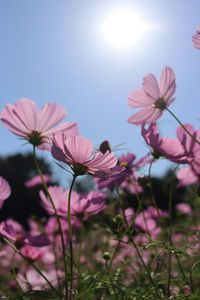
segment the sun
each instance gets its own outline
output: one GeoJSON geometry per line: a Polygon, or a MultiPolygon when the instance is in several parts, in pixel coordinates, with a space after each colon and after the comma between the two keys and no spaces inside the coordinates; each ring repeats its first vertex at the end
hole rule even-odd
{"type": "Polygon", "coordinates": [[[125,8],[121,8],[123,9],[118,9],[113,11],[106,16],[101,26],[101,30],[105,39],[113,46],[117,48],[129,48],[140,41],[142,37],[150,31],[151,25],[144,21],[140,15],[140,14],[132,10],[125,8]]]}

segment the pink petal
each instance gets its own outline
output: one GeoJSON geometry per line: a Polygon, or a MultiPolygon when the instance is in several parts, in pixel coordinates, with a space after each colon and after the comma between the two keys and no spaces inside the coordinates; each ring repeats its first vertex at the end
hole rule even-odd
{"type": "Polygon", "coordinates": [[[175,75],[173,69],[169,67],[165,67],[161,74],[160,81],[160,97],[164,99],[166,101],[172,97],[174,93],[176,88],[175,75]]]}
{"type": "Polygon", "coordinates": [[[162,139],[162,143],[160,147],[161,152],[163,153],[165,157],[175,162],[180,163],[187,163],[189,162],[187,158],[187,156],[185,156],[185,152],[181,144],[178,140],[171,138],[167,137],[162,139]],[[173,148],[172,146],[173,144],[173,148]]]}
{"type": "Polygon", "coordinates": [[[100,152],[95,154],[95,155],[92,160],[88,162],[85,164],[89,169],[90,172],[95,172],[99,170],[104,170],[112,168],[116,166],[118,159],[113,152],[106,151],[106,153],[104,154],[100,152]]]}
{"type": "Polygon", "coordinates": [[[65,141],[64,147],[65,153],[71,162],[83,164],[88,161],[91,157],[93,152],[93,146],[92,142],[88,139],[86,139],[82,136],[75,136],[74,138],[68,137],[65,141]]]}
{"type": "Polygon", "coordinates": [[[33,126],[37,124],[37,108],[34,102],[31,100],[23,98],[16,103],[14,104],[7,104],[2,112],[1,116],[0,117],[2,121],[2,122],[9,130],[15,134],[23,137],[27,137],[27,135],[31,133],[32,129],[36,129],[37,128],[33,126]],[[34,116],[32,114],[33,112],[34,116]],[[26,112],[27,109],[27,114],[26,112]]]}
{"type": "Polygon", "coordinates": [[[128,118],[128,122],[134,124],[139,125],[151,123],[158,119],[162,113],[162,111],[153,107],[147,107],[139,111],[133,115],[128,118]]]}
{"type": "Polygon", "coordinates": [[[51,149],[51,153],[54,158],[59,161],[66,162],[66,157],[64,147],[64,143],[66,138],[64,134],[60,132],[58,132],[54,134],[52,142],[53,144],[51,149]]]}
{"type": "Polygon", "coordinates": [[[66,122],[60,125],[55,128],[53,128],[49,130],[46,133],[45,131],[45,135],[48,135],[50,137],[57,132],[61,132],[65,134],[65,136],[68,136],[73,137],[79,135],[79,133],[78,124],[75,122],[66,122]]]}
{"type": "Polygon", "coordinates": [[[37,107],[34,101],[30,100],[31,99],[22,98],[14,104],[13,105],[13,114],[15,114],[21,122],[30,132],[33,130],[37,130],[38,118],[38,112],[37,107]]]}
{"type": "MultiPolygon", "coordinates": [[[[200,151],[200,145],[194,141],[182,127],[183,126],[178,126],[176,130],[176,134],[178,139],[181,143],[185,149],[187,153],[193,153],[199,151],[200,151]]],[[[188,124],[183,124],[188,131],[198,140],[200,140],[200,130],[195,131],[192,125],[188,124]]]]}
{"type": "Polygon", "coordinates": [[[149,74],[143,78],[143,88],[145,92],[147,95],[148,96],[154,99],[155,101],[159,99],[160,97],[160,91],[158,83],[154,75],[153,74],[149,74]]]}
{"type": "Polygon", "coordinates": [[[197,28],[195,35],[192,37],[192,42],[193,40],[194,46],[195,48],[200,49],[200,25],[198,25],[197,28]]]}
{"type": "Polygon", "coordinates": [[[146,106],[152,105],[155,101],[155,100],[147,95],[143,90],[139,89],[138,90],[134,90],[133,92],[129,94],[128,99],[128,105],[130,108],[134,108],[146,106]]]}
{"type": "Polygon", "coordinates": [[[61,105],[56,103],[46,103],[42,108],[39,113],[38,118],[38,122],[39,126],[38,131],[41,132],[47,131],[51,129],[51,128],[55,126],[62,121],[63,121],[67,114],[67,110],[63,109],[61,105]]]}
{"type": "Polygon", "coordinates": [[[177,210],[178,210],[186,214],[190,214],[191,212],[191,206],[190,208],[189,204],[185,203],[180,203],[175,206],[177,210]]]}
{"type": "Polygon", "coordinates": [[[178,182],[177,187],[187,186],[192,184],[196,184],[198,181],[198,176],[192,171],[191,167],[185,167],[187,168],[183,168],[177,172],[176,176],[179,181],[179,184],[178,182]]]}
{"type": "Polygon", "coordinates": [[[8,183],[4,178],[0,176],[0,208],[1,208],[5,200],[9,197],[11,193],[11,189],[9,184],[8,183]]]}
{"type": "Polygon", "coordinates": [[[38,147],[40,150],[46,150],[51,151],[51,150],[53,135],[54,134],[58,132],[63,133],[66,135],[64,136],[68,136],[72,137],[75,136],[79,134],[78,125],[77,123],[73,122],[67,122],[60,125],[55,128],[53,128],[48,131],[43,133],[44,137],[43,139],[43,143],[38,147]]]}
{"type": "MultiPolygon", "coordinates": [[[[24,183],[26,187],[34,187],[38,185],[41,185],[42,183],[42,181],[39,175],[36,175],[36,176],[29,180],[25,182],[24,183]]],[[[50,176],[46,174],[42,176],[44,177],[43,178],[46,183],[50,182],[51,180],[50,176]]]]}
{"type": "Polygon", "coordinates": [[[156,123],[151,123],[148,129],[145,129],[144,124],[142,127],[142,135],[144,138],[147,144],[151,146],[154,150],[158,150],[158,152],[162,143],[162,138],[158,132],[158,127],[156,123]]]}

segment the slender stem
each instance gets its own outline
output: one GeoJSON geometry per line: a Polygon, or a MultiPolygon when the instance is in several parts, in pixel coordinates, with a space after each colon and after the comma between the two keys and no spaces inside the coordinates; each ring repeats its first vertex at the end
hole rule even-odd
{"type": "MultiPolygon", "coordinates": [[[[172,188],[171,186],[169,193],[169,243],[171,247],[172,245],[172,188]]],[[[171,275],[171,251],[169,252],[168,263],[168,298],[170,298],[170,291],[171,275]]]]}
{"type": "Polygon", "coordinates": [[[149,182],[148,184],[150,191],[153,204],[157,212],[159,220],[162,221],[162,218],[161,218],[159,210],[157,204],[156,200],[154,196],[152,188],[151,175],[151,171],[154,160],[155,159],[153,159],[150,164],[149,169],[149,182]]]}
{"type": "Polygon", "coordinates": [[[133,238],[131,232],[129,225],[124,212],[122,199],[120,194],[119,189],[116,183],[115,184],[115,185],[118,197],[122,211],[124,219],[129,236],[130,240],[134,247],[141,262],[143,266],[146,271],[148,276],[151,283],[154,287],[156,295],[159,298],[157,299],[161,299],[160,295],[159,294],[158,288],[153,279],[149,270],[144,261],[136,244],[135,243],[133,238]]]}
{"type": "MultiPolygon", "coordinates": [[[[81,226],[80,231],[79,249],[78,258],[78,264],[80,270],[81,262],[82,248],[83,239],[84,235],[84,226],[82,222],[81,226]]],[[[81,222],[81,219],[80,220],[81,222]]]]}
{"type": "Polygon", "coordinates": [[[12,257],[12,261],[11,266],[12,264],[12,272],[15,280],[19,288],[23,295],[24,292],[23,289],[20,284],[17,278],[17,275],[15,269],[15,258],[16,252],[14,252],[12,257]]]}
{"type": "Polygon", "coordinates": [[[200,261],[196,261],[198,262],[194,263],[190,271],[190,280],[191,286],[190,284],[192,292],[194,293],[193,280],[193,278],[192,277],[194,268],[199,264],[200,264],[200,261]]]}
{"type": "Polygon", "coordinates": [[[185,131],[194,141],[200,145],[200,141],[195,138],[187,129],[182,123],[173,113],[169,108],[165,108],[176,120],[181,126],[185,131]]]}
{"type": "MultiPolygon", "coordinates": [[[[131,180],[135,191],[138,204],[138,207],[134,216],[130,224],[129,228],[131,228],[134,223],[135,220],[142,207],[142,200],[140,198],[135,185],[132,179],[133,178],[130,178],[131,180]]],[[[123,236],[126,234],[127,230],[126,230],[124,235],[121,237],[122,238],[118,240],[116,247],[111,258],[110,263],[107,270],[106,274],[108,275],[112,266],[114,259],[116,255],[119,250],[121,241],[122,241],[123,236]]]]}
{"type": "Polygon", "coordinates": [[[0,234],[0,236],[6,244],[7,244],[18,254],[34,268],[43,278],[48,284],[55,293],[60,299],[62,299],[58,292],[57,291],[51,283],[47,278],[39,269],[36,265],[34,265],[32,261],[27,258],[21,253],[19,249],[18,249],[6,238],[0,234]]]}
{"type": "Polygon", "coordinates": [[[70,187],[68,197],[68,229],[69,233],[70,251],[70,274],[71,272],[70,281],[70,292],[69,299],[71,299],[73,284],[73,251],[72,234],[71,218],[71,214],[70,207],[71,197],[73,186],[77,176],[75,175],[73,175],[73,179],[71,184],[70,187]]]}
{"type": "Polygon", "coordinates": [[[55,263],[55,269],[58,282],[58,285],[60,289],[60,279],[58,269],[59,271],[58,264],[58,258],[56,249],[55,236],[53,236],[53,242],[52,242],[54,257],[55,261],[54,265],[55,263]]]}
{"type": "Polygon", "coordinates": [[[120,244],[121,240],[122,239],[118,240],[117,245],[112,256],[106,272],[106,275],[109,275],[110,270],[112,266],[113,261],[120,247],[120,244]]]}
{"type": "Polygon", "coordinates": [[[57,210],[55,206],[52,198],[48,190],[48,188],[45,181],[44,180],[43,176],[38,163],[36,156],[35,150],[35,146],[33,146],[33,150],[34,162],[38,173],[40,177],[44,187],[46,193],[49,199],[54,210],[55,214],[59,229],[59,232],[61,237],[62,249],[64,262],[65,274],[65,279],[66,293],[68,293],[68,287],[67,289],[68,283],[67,268],[66,253],[64,239],[63,233],[61,225],[59,216],[58,215],[57,210]]]}

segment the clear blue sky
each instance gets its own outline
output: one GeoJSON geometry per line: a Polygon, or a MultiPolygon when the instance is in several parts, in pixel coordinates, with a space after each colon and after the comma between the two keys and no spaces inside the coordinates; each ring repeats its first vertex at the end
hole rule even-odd
{"type": "MultiPolygon", "coordinates": [[[[140,134],[140,126],[128,124],[127,119],[134,111],[127,107],[127,96],[133,90],[141,87],[142,77],[151,72],[159,78],[161,70],[167,65],[174,69],[177,79],[176,101],[171,105],[171,109],[182,121],[190,123],[199,128],[200,107],[199,102],[200,52],[193,48],[191,39],[200,20],[200,0],[174,0],[141,0],[137,1],[81,0],[5,0],[0,2],[0,110],[2,111],[6,103],[13,103],[24,96],[35,101],[39,107],[48,102],[58,102],[69,112],[66,121],[76,121],[79,125],[81,135],[91,139],[96,148],[104,138],[109,140],[113,146],[125,142],[124,146],[130,152],[134,152],[138,158],[146,154],[147,149],[140,134]],[[107,44],[98,28],[105,15],[118,7],[128,7],[138,12],[149,22],[154,23],[154,30],[142,38],[141,42],[128,49],[120,51],[107,44]]],[[[0,127],[1,139],[0,155],[5,155],[17,152],[30,150],[30,146],[22,146],[23,142],[1,125],[0,127]]],[[[160,130],[163,135],[174,137],[177,124],[166,111],[159,120],[160,130]]],[[[162,165],[157,164],[154,169],[155,174],[160,174],[162,165]]]]}

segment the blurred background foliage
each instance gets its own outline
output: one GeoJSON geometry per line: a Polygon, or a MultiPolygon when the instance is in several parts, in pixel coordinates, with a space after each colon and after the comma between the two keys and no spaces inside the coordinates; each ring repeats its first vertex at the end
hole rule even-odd
{"type": "MultiPolygon", "coordinates": [[[[12,192],[10,197],[5,201],[0,213],[0,221],[6,220],[8,218],[12,218],[20,223],[28,229],[28,225],[27,221],[29,217],[33,215],[40,219],[44,217],[47,218],[49,214],[40,206],[39,190],[42,189],[42,185],[31,188],[27,188],[24,183],[28,180],[37,175],[32,154],[32,153],[21,154],[17,154],[5,157],[0,157],[0,176],[4,177],[10,184],[12,192]]],[[[177,180],[175,174],[172,170],[168,170],[162,178],[154,177],[151,178],[152,186],[152,190],[159,208],[166,210],[168,209],[169,191],[172,187],[173,197],[173,207],[172,212],[176,212],[174,208],[177,203],[183,202],[187,202],[189,203],[193,196],[192,188],[184,187],[176,188],[177,180]]],[[[81,176],[73,188],[80,193],[87,193],[95,188],[93,178],[89,176],[81,176]]],[[[136,210],[138,205],[136,195],[131,194],[128,190],[124,189],[123,192],[123,198],[124,208],[132,207],[136,210]]],[[[43,174],[47,174],[52,177],[52,169],[50,164],[43,158],[39,158],[38,161],[43,174]]],[[[152,205],[150,188],[146,187],[143,193],[143,208],[152,205]]],[[[118,209],[116,192],[112,190],[108,196],[108,201],[113,203],[113,208],[118,209]]],[[[58,184],[58,182],[53,181],[50,185],[58,184]]]]}

